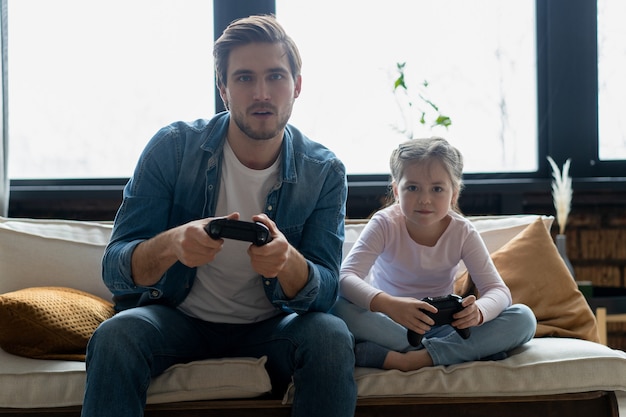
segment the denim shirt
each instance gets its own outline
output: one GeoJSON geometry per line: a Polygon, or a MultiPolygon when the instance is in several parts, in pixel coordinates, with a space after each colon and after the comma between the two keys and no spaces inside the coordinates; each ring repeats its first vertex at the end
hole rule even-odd
{"type": "MultiPolygon", "coordinates": [[[[111,239],[105,251],[102,264],[104,284],[111,290],[117,311],[143,305],[156,303],[177,306],[184,300],[193,285],[196,275],[196,268],[190,268],[177,261],[152,287],[136,286],[131,275],[131,256],[137,245],[164,231],[191,221],[214,216],[219,191],[223,147],[230,118],[229,112],[223,112],[208,120],[197,120],[191,123],[177,122],[163,128],[151,139],[140,157],[133,175],[125,187],[122,203],[117,213],[111,239]]],[[[276,278],[259,278],[268,298],[276,307],[288,312],[327,311],[335,301],[338,291],[338,281],[344,235],[344,224],[347,183],[344,165],[330,150],[310,140],[294,127],[288,125],[285,130],[282,146],[281,172],[278,181],[267,196],[264,212],[272,219],[288,240],[307,260],[309,273],[307,285],[292,299],[286,297],[276,278]]],[[[247,254],[242,253],[242,262],[247,262],[247,254]]]]}

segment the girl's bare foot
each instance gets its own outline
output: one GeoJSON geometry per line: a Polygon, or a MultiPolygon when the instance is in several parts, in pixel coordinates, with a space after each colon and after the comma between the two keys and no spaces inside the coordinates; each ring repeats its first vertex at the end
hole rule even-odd
{"type": "Polygon", "coordinates": [[[383,369],[397,369],[403,371],[408,371],[417,370],[429,366],[433,366],[433,362],[431,357],[426,349],[402,353],[402,352],[389,351],[383,364],[383,369]]]}

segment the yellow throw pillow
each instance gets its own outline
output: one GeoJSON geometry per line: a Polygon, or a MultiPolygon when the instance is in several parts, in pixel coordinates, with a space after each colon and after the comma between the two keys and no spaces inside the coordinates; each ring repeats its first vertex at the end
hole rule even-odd
{"type": "MultiPolygon", "coordinates": [[[[599,342],[596,319],[593,313],[558,252],[550,234],[541,219],[537,219],[506,244],[491,255],[496,268],[511,291],[513,302],[525,304],[533,310],[538,322],[535,337],[552,336],[576,338],[599,342]]],[[[459,294],[474,293],[479,296],[467,272],[455,282],[455,292],[459,294]]]]}
{"type": "Polygon", "coordinates": [[[34,287],[7,293],[0,295],[0,347],[7,352],[16,355],[39,359],[84,360],[88,340],[100,323],[114,315],[114,310],[111,303],[91,294],[70,288],[58,287],[34,287]]]}

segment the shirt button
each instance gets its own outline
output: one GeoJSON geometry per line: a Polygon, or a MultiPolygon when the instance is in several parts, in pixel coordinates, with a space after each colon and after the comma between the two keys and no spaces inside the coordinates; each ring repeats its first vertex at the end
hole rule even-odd
{"type": "Polygon", "coordinates": [[[265,285],[268,286],[271,284],[270,280],[265,280],[265,285]]]}
{"type": "Polygon", "coordinates": [[[273,210],[273,206],[271,205],[270,204],[267,208],[267,211],[272,211],[273,210]]]}
{"type": "Polygon", "coordinates": [[[158,290],[153,290],[151,291],[151,295],[153,298],[157,298],[159,295],[160,294],[158,290]]]}

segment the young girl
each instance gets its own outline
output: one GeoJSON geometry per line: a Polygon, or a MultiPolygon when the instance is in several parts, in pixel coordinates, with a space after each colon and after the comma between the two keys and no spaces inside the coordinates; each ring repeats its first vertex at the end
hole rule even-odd
{"type": "Polygon", "coordinates": [[[536,320],[529,307],[519,304],[511,305],[511,293],[497,271],[479,234],[470,222],[458,213],[457,201],[462,187],[463,158],[459,151],[442,138],[412,139],[393,151],[390,160],[394,204],[374,214],[342,265],[340,280],[340,297],[331,312],[345,320],[356,340],[356,366],[409,371],[432,365],[449,365],[467,361],[506,358],[506,352],[530,340],[535,334],[536,320]],[[425,297],[439,297],[452,293],[454,280],[461,260],[465,264],[481,296],[478,300],[472,294],[462,300],[462,311],[455,314],[451,325],[434,326],[434,322],[424,311],[437,312],[435,307],[421,299],[425,297]],[[414,348],[407,339],[407,328],[423,336],[420,346],[414,348]],[[471,336],[464,340],[454,328],[463,329],[471,328],[471,336]]]}

